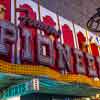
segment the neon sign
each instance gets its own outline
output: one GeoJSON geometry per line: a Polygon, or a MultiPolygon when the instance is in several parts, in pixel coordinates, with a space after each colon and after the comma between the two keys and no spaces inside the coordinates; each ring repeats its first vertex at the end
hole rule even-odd
{"type": "MultiPolygon", "coordinates": [[[[48,66],[51,68],[55,69],[60,72],[62,73],[63,72],[79,74],[82,74],[94,77],[99,77],[100,75],[100,57],[94,57],[91,55],[85,53],[77,49],[71,48],[70,48],[67,46],[62,45],[61,43],[57,41],[57,39],[56,38],[53,42],[49,37],[49,36],[42,35],[41,32],[37,34],[33,41],[31,41],[30,36],[31,38],[31,33],[28,29],[22,28],[21,29],[16,26],[15,25],[10,23],[6,21],[0,21],[1,32],[0,33],[1,37],[0,38],[0,54],[7,55],[9,52],[11,46],[14,45],[15,45],[16,48],[16,44],[17,38],[18,40],[17,33],[20,32],[23,36],[22,38],[20,35],[20,39],[24,41],[22,42],[25,44],[20,44],[21,48],[21,50],[19,50],[20,57],[21,59],[21,63],[30,62],[34,65],[43,65],[48,66]],[[43,52],[43,47],[45,47],[45,55],[43,52]],[[24,40],[23,38],[24,37],[24,40]]],[[[15,58],[16,56],[16,51],[17,47],[15,50],[15,58]]],[[[38,28],[39,28],[37,24],[35,27],[38,28]]]]}

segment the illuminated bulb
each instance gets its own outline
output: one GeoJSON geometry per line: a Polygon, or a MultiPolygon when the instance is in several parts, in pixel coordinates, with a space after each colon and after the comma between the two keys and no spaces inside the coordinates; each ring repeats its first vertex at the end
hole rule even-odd
{"type": "Polygon", "coordinates": [[[49,37],[52,41],[53,42],[54,41],[54,37],[55,36],[51,35],[49,37]]]}
{"type": "Polygon", "coordinates": [[[91,96],[91,99],[95,99],[95,96],[91,96]]]}
{"type": "Polygon", "coordinates": [[[4,5],[0,4],[0,20],[4,20],[5,19],[5,15],[6,9],[4,5]]]}
{"type": "Polygon", "coordinates": [[[97,77],[94,78],[95,81],[99,81],[99,78],[97,77]]]}
{"type": "Polygon", "coordinates": [[[90,100],[90,98],[86,98],[86,100],[90,100]]]}
{"type": "Polygon", "coordinates": [[[96,94],[96,98],[99,98],[100,96],[100,94],[96,94]]]}
{"type": "Polygon", "coordinates": [[[16,97],[9,98],[6,100],[20,100],[20,96],[18,96],[16,97]]]}
{"type": "Polygon", "coordinates": [[[18,44],[17,50],[20,51],[20,46],[18,44]]]}

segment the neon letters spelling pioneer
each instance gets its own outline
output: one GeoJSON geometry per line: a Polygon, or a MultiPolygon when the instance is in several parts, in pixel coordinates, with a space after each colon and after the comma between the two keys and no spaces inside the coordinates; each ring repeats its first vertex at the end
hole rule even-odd
{"type": "Polygon", "coordinates": [[[20,40],[23,40],[23,43],[20,44],[20,48],[22,48],[18,51],[20,55],[20,57],[21,63],[29,62],[32,64],[37,65],[44,65],[52,68],[55,69],[60,72],[66,72],[71,73],[82,74],[87,75],[93,77],[99,77],[100,75],[100,57],[95,57],[91,55],[85,53],[77,49],[72,48],[62,45],[56,38],[53,42],[49,37],[50,36],[43,35],[41,34],[42,29],[44,31],[51,32],[52,36],[53,34],[55,38],[59,37],[59,35],[57,31],[52,28],[49,27],[46,29],[47,26],[45,24],[41,24],[41,22],[23,19],[25,20],[22,20],[22,23],[26,25],[33,25],[31,26],[41,30],[37,33],[35,38],[31,39],[31,33],[28,29],[19,27],[9,22],[5,21],[0,21],[0,54],[4,56],[7,56],[10,50],[10,52],[12,52],[11,47],[13,45],[15,45],[15,55],[14,59],[16,64],[16,49],[19,49],[17,48],[16,47],[16,43],[18,39],[18,32],[24,36],[22,37],[20,35],[20,40]],[[43,47],[45,47],[45,55],[44,52],[43,47]],[[24,37],[24,40],[23,38],[24,37]]]}

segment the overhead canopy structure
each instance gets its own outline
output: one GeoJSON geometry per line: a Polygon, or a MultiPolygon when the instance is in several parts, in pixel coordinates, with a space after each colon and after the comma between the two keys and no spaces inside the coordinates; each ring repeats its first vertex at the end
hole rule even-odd
{"type": "Polygon", "coordinates": [[[5,91],[9,88],[14,85],[18,85],[18,84],[26,81],[27,80],[32,79],[29,77],[21,75],[9,74],[4,73],[0,73],[0,98],[1,96],[4,92],[5,91]]]}
{"type": "MultiPolygon", "coordinates": [[[[32,79],[31,79],[28,81],[23,82],[19,82],[19,84],[15,85],[14,84],[8,88],[5,89],[1,95],[1,98],[7,98],[15,96],[20,96],[31,93],[43,93],[57,95],[61,95],[72,96],[81,97],[94,96],[98,93],[100,92],[100,89],[93,88],[87,85],[75,83],[64,83],[60,82],[47,78],[42,77],[38,77],[39,79],[39,91],[34,90],[33,85],[32,79]]],[[[5,86],[1,86],[3,87],[7,87],[7,83],[5,86]]],[[[13,82],[9,80],[8,82],[13,82]]],[[[16,76],[15,74],[14,78],[16,76]]],[[[16,80],[17,82],[17,79],[16,80]]]]}
{"type": "Polygon", "coordinates": [[[57,72],[47,67],[40,66],[22,65],[11,64],[3,61],[0,61],[0,97],[2,98],[6,98],[15,96],[24,95],[30,93],[39,93],[56,94],[62,95],[79,96],[94,96],[98,93],[100,92],[99,83],[100,81],[96,81],[92,79],[85,76],[79,75],[71,75],[67,74],[65,75],[61,75],[57,72]],[[34,77],[37,77],[39,80],[39,91],[34,90],[33,85],[33,81],[32,81],[34,77]]]}
{"type": "Polygon", "coordinates": [[[48,79],[44,78],[41,78],[40,81],[40,92],[43,93],[41,92],[47,93],[51,93],[52,95],[52,93],[56,94],[60,94],[74,96],[93,96],[99,92],[100,92],[100,90],[95,88],[93,88],[87,85],[75,83],[63,83],[48,79]]]}

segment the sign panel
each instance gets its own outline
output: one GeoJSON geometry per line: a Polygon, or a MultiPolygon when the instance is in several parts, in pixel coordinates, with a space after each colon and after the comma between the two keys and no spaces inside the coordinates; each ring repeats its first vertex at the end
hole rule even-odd
{"type": "Polygon", "coordinates": [[[98,48],[94,45],[89,45],[89,47],[93,49],[92,50],[91,54],[95,54],[97,56],[95,57],[89,54],[89,49],[88,51],[86,47],[83,51],[84,47],[83,47],[85,43],[87,47],[87,41],[91,41],[87,39],[91,39],[87,34],[86,30],[62,17],[52,12],[40,5],[39,5],[31,0],[16,0],[16,2],[12,0],[11,0],[10,5],[11,3],[11,9],[9,8],[13,17],[11,15],[11,23],[10,21],[2,20],[0,22],[0,36],[1,34],[0,41],[0,54],[1,59],[5,60],[12,63],[21,64],[42,65],[43,65],[57,71],[62,74],[70,73],[86,75],[90,77],[100,77],[100,58],[98,57],[99,53],[94,53],[96,49],[98,52],[98,48]]]}
{"type": "Polygon", "coordinates": [[[4,98],[2,99],[7,98],[18,96],[24,95],[29,93],[33,93],[34,90],[32,84],[33,86],[32,80],[27,82],[26,82],[13,86],[12,86],[6,90],[4,92],[2,97],[0,98],[4,98]]]}
{"type": "Polygon", "coordinates": [[[39,91],[39,79],[38,78],[34,78],[33,81],[33,86],[34,90],[39,91]]]}

